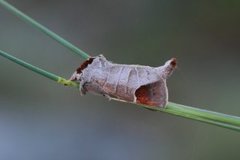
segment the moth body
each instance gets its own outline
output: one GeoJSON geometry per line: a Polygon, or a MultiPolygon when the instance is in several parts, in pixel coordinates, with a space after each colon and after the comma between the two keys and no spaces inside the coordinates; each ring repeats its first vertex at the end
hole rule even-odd
{"type": "Polygon", "coordinates": [[[83,63],[73,74],[70,80],[77,81],[80,83],[80,91],[83,95],[84,93],[89,92],[102,95],[112,99],[123,101],[148,105],[150,106],[165,107],[168,101],[168,92],[166,84],[166,80],[172,73],[176,66],[176,60],[172,59],[166,62],[165,65],[158,67],[153,67],[138,65],[134,65],[116,64],[111,62],[107,60],[104,56],[101,55],[96,57],[91,58],[83,63]]]}

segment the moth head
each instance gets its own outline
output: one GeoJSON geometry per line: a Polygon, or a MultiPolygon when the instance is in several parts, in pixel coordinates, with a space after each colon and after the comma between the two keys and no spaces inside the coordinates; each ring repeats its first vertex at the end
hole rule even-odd
{"type": "Polygon", "coordinates": [[[95,58],[93,57],[90,58],[82,63],[76,70],[72,75],[69,80],[74,81],[79,81],[82,73],[85,68],[87,68],[88,65],[92,63],[95,58]]]}
{"type": "Polygon", "coordinates": [[[69,79],[71,81],[76,81],[80,80],[80,74],[76,73],[78,72],[76,70],[69,79]]]}

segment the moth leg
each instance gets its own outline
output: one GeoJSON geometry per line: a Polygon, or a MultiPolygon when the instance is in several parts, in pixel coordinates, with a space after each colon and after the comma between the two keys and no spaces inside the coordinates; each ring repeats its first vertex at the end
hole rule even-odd
{"type": "Polygon", "coordinates": [[[112,99],[109,95],[105,94],[102,95],[105,97],[110,101],[112,99]]]}
{"type": "Polygon", "coordinates": [[[84,87],[84,84],[80,82],[79,87],[80,94],[81,96],[85,95],[87,91],[84,87]]]}
{"type": "Polygon", "coordinates": [[[146,109],[152,111],[157,111],[157,110],[149,108],[144,107],[144,109],[146,109]]]}

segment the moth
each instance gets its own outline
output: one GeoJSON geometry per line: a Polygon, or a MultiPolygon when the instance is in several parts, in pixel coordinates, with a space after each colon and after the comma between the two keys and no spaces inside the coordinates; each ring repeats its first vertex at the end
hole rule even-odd
{"type": "Polygon", "coordinates": [[[136,65],[116,64],[109,61],[102,55],[90,58],[81,64],[73,74],[69,80],[79,82],[79,88],[81,95],[85,94],[88,92],[96,94],[102,95],[110,99],[128,102],[141,104],[163,108],[165,107],[168,101],[168,91],[166,83],[167,78],[172,74],[176,67],[176,60],[177,59],[173,58],[167,61],[163,66],[155,67],[146,66],[140,65],[136,65]]]}

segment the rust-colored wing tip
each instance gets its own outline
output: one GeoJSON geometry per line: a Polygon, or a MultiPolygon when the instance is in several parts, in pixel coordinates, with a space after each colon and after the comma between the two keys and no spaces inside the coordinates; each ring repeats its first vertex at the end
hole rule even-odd
{"type": "Polygon", "coordinates": [[[170,64],[173,68],[176,68],[177,66],[177,59],[176,58],[172,58],[170,64]]]}

